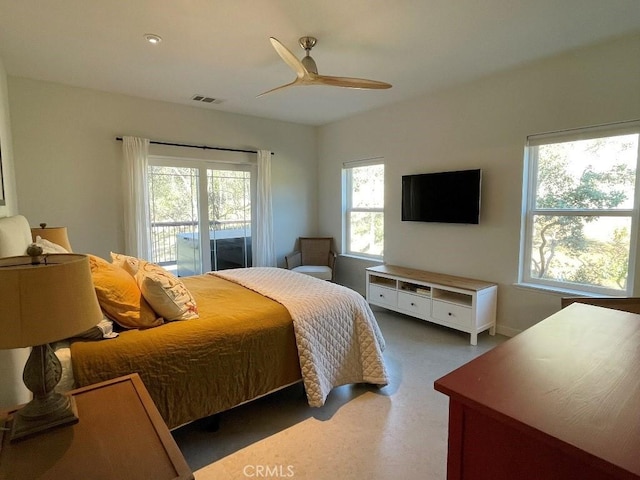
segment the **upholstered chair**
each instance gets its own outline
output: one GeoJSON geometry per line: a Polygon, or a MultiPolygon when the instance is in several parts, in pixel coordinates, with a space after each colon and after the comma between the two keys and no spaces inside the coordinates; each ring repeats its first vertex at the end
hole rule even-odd
{"type": "Polygon", "coordinates": [[[333,238],[329,237],[299,237],[299,249],[285,256],[286,267],[291,270],[325,280],[333,281],[335,278],[335,266],[336,254],[332,249],[333,238]]]}

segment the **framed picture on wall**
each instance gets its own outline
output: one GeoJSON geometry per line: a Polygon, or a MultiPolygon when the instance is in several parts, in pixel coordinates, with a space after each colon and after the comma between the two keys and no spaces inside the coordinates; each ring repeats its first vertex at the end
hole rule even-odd
{"type": "Polygon", "coordinates": [[[0,206],[2,206],[6,205],[4,186],[3,171],[2,158],[1,145],[0,147],[0,206]]]}

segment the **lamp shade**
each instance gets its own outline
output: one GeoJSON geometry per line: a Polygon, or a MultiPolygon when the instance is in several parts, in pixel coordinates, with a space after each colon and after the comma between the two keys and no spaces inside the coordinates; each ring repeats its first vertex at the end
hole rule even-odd
{"type": "Polygon", "coordinates": [[[0,258],[0,348],[16,348],[47,344],[59,340],[84,332],[100,322],[102,315],[95,292],[87,255],[71,254],[52,254],[45,256],[43,263],[33,264],[30,256],[0,258]]]}
{"type": "MultiPolygon", "coordinates": [[[[66,227],[45,227],[40,228],[31,228],[32,240],[36,241],[37,236],[56,244],[64,248],[69,252],[73,252],[70,244],[66,227]]],[[[45,223],[40,225],[46,225],[45,223]]]]}

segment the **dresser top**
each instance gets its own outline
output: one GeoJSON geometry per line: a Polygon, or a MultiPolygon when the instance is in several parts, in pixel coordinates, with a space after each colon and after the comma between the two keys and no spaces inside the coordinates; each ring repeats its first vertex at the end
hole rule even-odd
{"type": "Polygon", "coordinates": [[[425,271],[392,265],[381,265],[367,268],[366,270],[373,273],[377,273],[409,279],[426,283],[452,287],[474,291],[479,291],[489,288],[496,287],[496,284],[488,282],[462,277],[425,271]]]}

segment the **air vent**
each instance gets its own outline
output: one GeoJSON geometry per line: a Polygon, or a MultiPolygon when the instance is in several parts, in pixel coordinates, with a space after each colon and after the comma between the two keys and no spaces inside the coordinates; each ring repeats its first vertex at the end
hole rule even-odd
{"type": "Polygon", "coordinates": [[[197,95],[193,95],[191,99],[198,102],[210,104],[218,104],[222,103],[223,100],[196,94],[197,95]]]}

